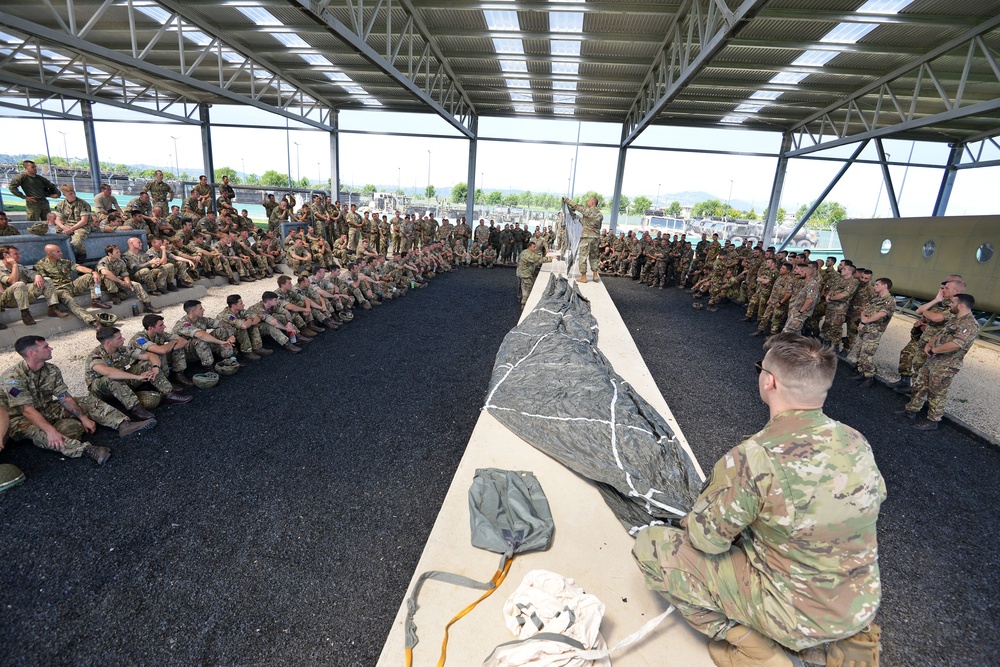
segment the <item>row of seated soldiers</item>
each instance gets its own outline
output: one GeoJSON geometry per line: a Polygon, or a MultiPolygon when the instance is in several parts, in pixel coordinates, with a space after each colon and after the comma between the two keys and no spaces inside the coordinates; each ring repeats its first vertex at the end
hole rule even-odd
{"type": "Polygon", "coordinates": [[[53,350],[41,336],[24,336],[14,344],[23,361],[1,374],[4,390],[0,395],[0,450],[8,433],[12,440],[29,440],[39,447],[73,458],[86,455],[101,465],[111,456],[110,448],[93,445],[84,439],[100,425],[116,429],[122,439],[155,427],[155,415],[143,406],[136,392],[144,389],[160,393],[164,404],[187,403],[194,397],[184,393],[193,383],[187,373],[211,370],[219,359],[236,359],[242,366],[274,353],[264,343],[269,338],[290,353],[298,353],[321,333],[334,330],[353,320],[353,308],[368,308],[406,295],[410,289],[424,287],[437,273],[453,270],[442,247],[430,246],[411,261],[402,261],[400,256],[350,264],[345,271],[321,269],[312,275],[279,276],[277,290],[263,292],[259,301],[247,307],[239,294],[228,295],[225,308],[213,317],[206,316],[202,302],[190,299],[183,304],[184,315],[169,328],[160,313],[145,314],[141,329],[127,340],[116,327],[98,327],[97,345],[83,361],[87,395],[72,398],[59,368],[50,362],[53,350]]]}

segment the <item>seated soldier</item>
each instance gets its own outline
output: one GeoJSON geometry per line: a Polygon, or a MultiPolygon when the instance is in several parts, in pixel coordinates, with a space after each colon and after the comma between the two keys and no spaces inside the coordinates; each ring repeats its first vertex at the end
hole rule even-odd
{"type": "Polygon", "coordinates": [[[166,273],[161,265],[159,257],[150,257],[142,250],[142,240],[137,237],[132,237],[127,240],[128,250],[122,254],[122,258],[125,262],[130,276],[133,280],[141,282],[150,295],[161,295],[167,292],[167,277],[166,273]]]}
{"type": "Polygon", "coordinates": [[[315,335],[325,330],[313,316],[313,310],[307,300],[294,289],[292,280],[289,276],[283,275],[278,277],[278,297],[282,307],[290,313],[292,321],[300,331],[310,335],[315,335]]]}
{"type": "Polygon", "coordinates": [[[66,317],[67,313],[62,312],[57,306],[58,298],[52,281],[20,264],[21,257],[19,249],[14,246],[0,246],[2,257],[0,264],[0,309],[14,305],[20,310],[22,321],[27,326],[37,324],[29,311],[30,303],[40,297],[44,297],[48,304],[47,316],[52,317],[66,317]]]}
{"type": "Polygon", "coordinates": [[[161,394],[165,403],[188,403],[193,397],[175,393],[166,372],[162,370],[160,358],[154,353],[135,348],[126,347],[123,335],[117,327],[100,327],[96,333],[98,345],[90,354],[85,363],[85,380],[89,393],[105,402],[114,399],[120,402],[131,416],[138,420],[152,419],[153,415],[140,402],[134,390],[148,383],[161,394]]]}
{"type": "Polygon", "coordinates": [[[75,458],[86,454],[101,466],[111,454],[110,449],[79,440],[87,433],[95,433],[97,424],[117,429],[120,437],[124,438],[148,430],[156,425],[155,419],[132,422],[127,416],[106,403],[88,394],[78,399],[72,397],[58,367],[48,362],[52,356],[52,349],[43,337],[37,336],[23,336],[15,342],[14,349],[22,358],[21,362],[5,371],[0,378],[10,416],[9,436],[11,440],[28,439],[41,448],[56,451],[65,456],[75,458]]]}
{"type": "Polygon", "coordinates": [[[262,300],[250,307],[249,312],[255,315],[261,319],[260,328],[261,332],[268,335],[287,351],[297,353],[302,350],[295,343],[309,343],[313,339],[309,337],[303,337],[291,321],[291,315],[281,307],[277,294],[271,291],[265,291],[262,296],[262,300]]]}
{"type": "Polygon", "coordinates": [[[184,375],[187,365],[185,349],[188,340],[175,334],[166,332],[165,322],[161,315],[148,314],[143,316],[142,323],[143,328],[131,337],[128,343],[129,349],[156,354],[161,360],[168,360],[171,373],[169,378],[172,383],[184,387],[193,386],[193,382],[184,375]]]}
{"type": "Polygon", "coordinates": [[[159,238],[152,238],[149,249],[145,252],[149,262],[158,261],[158,267],[164,272],[165,286],[168,291],[179,291],[180,287],[188,288],[193,286],[197,276],[196,265],[194,261],[170,251],[169,245],[159,238]]]}
{"type": "Polygon", "coordinates": [[[196,356],[206,370],[213,370],[217,355],[221,359],[234,357],[235,336],[230,328],[223,321],[204,317],[204,308],[199,300],[189,300],[183,303],[184,316],[174,326],[171,332],[187,340],[185,351],[188,357],[196,356]],[[225,338],[219,338],[216,334],[221,334],[225,338]]]}
{"type": "Polygon", "coordinates": [[[491,244],[488,244],[486,248],[483,252],[481,261],[484,268],[492,269],[495,265],[497,254],[494,248],[491,244]]]}
{"type": "Polygon", "coordinates": [[[220,312],[217,319],[225,322],[233,329],[236,341],[242,354],[249,360],[254,361],[260,360],[264,356],[271,355],[272,351],[263,347],[260,329],[262,319],[258,314],[247,312],[240,294],[231,294],[226,299],[227,307],[220,312]]]}
{"type": "Polygon", "coordinates": [[[788,667],[794,664],[784,650],[809,651],[811,663],[826,644],[829,656],[844,659],[826,664],[877,665],[878,629],[873,623],[881,599],[875,522],[887,491],[868,443],[859,432],[824,415],[823,406],[837,369],[834,349],[812,338],[786,333],[769,338],[764,359],[756,364],[759,393],[772,415],[764,429],[728,452],[716,465],[690,513],[675,526],[659,525],[639,531],[632,553],[650,587],[674,605],[694,628],[714,639],[708,650],[716,665],[788,667]]]}
{"type": "Polygon", "coordinates": [[[295,290],[304,300],[311,310],[314,321],[321,327],[336,330],[340,328],[340,319],[334,316],[335,309],[332,303],[325,298],[311,281],[308,274],[303,274],[298,277],[295,290]]]}
{"type": "Polygon", "coordinates": [[[149,300],[149,296],[141,284],[132,281],[118,245],[110,244],[105,247],[105,257],[98,262],[96,271],[100,278],[102,289],[108,292],[115,304],[122,303],[122,292],[132,292],[142,304],[145,312],[155,314],[161,312],[153,307],[149,300]]]}
{"type": "Polygon", "coordinates": [[[61,248],[54,244],[48,244],[44,247],[45,257],[35,263],[35,272],[52,281],[57,300],[88,325],[99,326],[95,317],[77,304],[74,297],[86,293],[89,289],[91,300],[91,307],[102,309],[112,308],[98,299],[94,291],[94,272],[89,268],[72,262],[63,258],[61,248]],[[75,270],[79,275],[74,281],[70,273],[75,270]]]}

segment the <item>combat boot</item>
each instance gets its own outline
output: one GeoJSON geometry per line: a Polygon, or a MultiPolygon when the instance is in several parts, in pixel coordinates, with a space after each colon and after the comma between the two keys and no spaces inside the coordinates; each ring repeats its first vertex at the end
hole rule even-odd
{"type": "Polygon", "coordinates": [[[171,391],[165,395],[163,400],[165,404],[184,404],[190,402],[193,398],[192,396],[179,394],[173,391],[171,391]]]}
{"type": "Polygon", "coordinates": [[[831,643],[827,646],[826,666],[831,667],[850,667],[855,665],[859,667],[878,667],[880,654],[880,640],[881,630],[878,624],[871,623],[854,636],[831,643]]]}
{"type": "Polygon", "coordinates": [[[181,372],[176,371],[170,374],[170,381],[174,383],[182,386],[189,387],[194,386],[194,383],[189,379],[181,372]]]}
{"type": "Polygon", "coordinates": [[[97,446],[88,443],[85,449],[86,454],[97,463],[98,467],[102,465],[111,457],[111,451],[108,447],[97,446]]]}
{"type": "Polygon", "coordinates": [[[919,412],[912,412],[905,408],[895,410],[894,414],[905,417],[911,420],[915,420],[919,412]]]}
{"type": "Polygon", "coordinates": [[[63,318],[68,317],[68,313],[63,312],[57,305],[52,304],[48,306],[47,317],[56,317],[63,318]]]}
{"type": "Polygon", "coordinates": [[[261,357],[271,355],[273,352],[273,350],[261,347],[259,348],[253,348],[253,353],[261,357]]]}
{"type": "Polygon", "coordinates": [[[251,361],[257,361],[262,360],[260,356],[252,352],[243,352],[243,357],[251,361]]]}
{"type": "Polygon", "coordinates": [[[139,420],[146,420],[153,419],[154,415],[144,407],[140,404],[129,410],[129,415],[134,417],[139,420]]]}
{"type": "Polygon", "coordinates": [[[575,280],[577,281],[575,282],[582,283],[586,283],[588,282],[587,278],[585,274],[583,274],[575,280]]]}
{"type": "Polygon", "coordinates": [[[112,306],[107,304],[102,301],[98,299],[92,299],[90,304],[92,308],[96,308],[105,310],[109,310],[112,306]]]}
{"type": "Polygon", "coordinates": [[[593,282],[599,282],[599,275],[597,270],[594,270],[593,273],[593,282]]]}
{"type": "Polygon", "coordinates": [[[288,343],[282,347],[289,352],[294,353],[298,353],[302,350],[294,344],[288,343]]]}
{"type": "Polygon", "coordinates": [[[28,309],[22,309],[20,310],[22,322],[27,326],[31,326],[36,324],[36,322],[28,309]]]}
{"type": "Polygon", "coordinates": [[[888,385],[887,386],[894,389],[911,387],[911,376],[901,376],[899,381],[888,385]]]}
{"type": "Polygon", "coordinates": [[[859,381],[865,378],[866,376],[862,373],[858,372],[850,377],[850,379],[855,381],[859,381]]]}
{"type": "Polygon", "coordinates": [[[127,420],[120,424],[118,430],[119,437],[124,438],[140,433],[144,432],[156,426],[156,419],[148,419],[136,422],[127,420]]]}
{"type": "Polygon", "coordinates": [[[714,641],[709,643],[708,650],[713,662],[720,667],[793,667],[793,661],[776,642],[745,626],[736,625],[727,632],[725,641],[714,641]]]}
{"type": "Polygon", "coordinates": [[[142,302],[143,310],[145,313],[156,314],[160,314],[162,311],[154,307],[151,303],[147,301],[148,302],[142,302]]]}
{"type": "Polygon", "coordinates": [[[876,382],[874,377],[868,377],[859,385],[863,388],[870,388],[874,387],[876,382]]]}

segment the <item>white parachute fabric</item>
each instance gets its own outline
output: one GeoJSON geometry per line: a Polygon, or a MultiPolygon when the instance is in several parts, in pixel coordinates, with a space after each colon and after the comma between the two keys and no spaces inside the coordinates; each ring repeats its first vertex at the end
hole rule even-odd
{"type": "Polygon", "coordinates": [[[565,248],[561,249],[566,262],[566,274],[568,278],[575,278],[578,274],[578,260],[580,244],[583,228],[582,222],[569,208],[566,202],[562,202],[561,211],[565,221],[565,248]]]}
{"type": "Polygon", "coordinates": [[[703,484],[694,464],[663,417],[621,378],[597,347],[598,328],[589,303],[566,278],[552,276],[540,301],[524,321],[507,334],[498,352],[484,408],[518,436],[581,475],[595,481],[607,503],[631,534],[648,524],[681,517],[689,511],[703,484]]]}

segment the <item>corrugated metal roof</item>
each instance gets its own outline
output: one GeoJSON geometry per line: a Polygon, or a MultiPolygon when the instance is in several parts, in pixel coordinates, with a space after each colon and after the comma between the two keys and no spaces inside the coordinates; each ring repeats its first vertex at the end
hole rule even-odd
{"type": "MultiPolygon", "coordinates": [[[[863,26],[868,17],[857,12],[865,0],[768,0],[741,25],[664,109],[654,122],[716,123],[742,105],[760,106],[760,112],[747,114],[743,125],[789,128],[1000,13],[1000,0],[915,0],[894,16],[871,15],[872,30],[863,26]],[[823,40],[844,21],[862,35],[854,42],[835,44],[823,40]]],[[[507,31],[491,31],[480,4],[456,0],[410,0],[430,42],[430,78],[459,87],[454,93],[479,114],[515,115],[511,91],[531,92],[538,116],[552,116],[552,95],[572,95],[577,118],[624,121],[664,46],[664,37],[676,19],[681,0],[600,0],[554,5],[538,0],[515,0],[487,5],[488,10],[515,12],[516,22],[507,31]],[[583,15],[583,31],[563,31],[575,12],[583,15]],[[510,40],[502,48],[514,51],[497,55],[494,39],[510,40]]],[[[205,34],[219,37],[227,51],[222,78],[233,78],[232,90],[244,95],[262,85],[239,75],[241,55],[255,61],[255,71],[265,70],[284,79],[283,90],[301,87],[308,98],[328,107],[360,106],[362,95],[348,95],[343,85],[353,85],[389,108],[421,108],[424,102],[369,56],[397,50],[409,15],[404,5],[394,2],[390,18],[387,4],[365,3],[361,15],[354,14],[361,3],[333,0],[328,6],[329,16],[350,29],[358,25],[371,32],[353,43],[326,24],[314,7],[272,0],[241,4],[220,0],[179,3],[175,0],[152,0],[132,8],[137,50],[145,49],[161,30],[161,19],[178,9],[185,21],[185,73],[202,54],[205,34]],[[241,10],[254,7],[265,10],[276,25],[259,25],[241,10]],[[361,41],[370,52],[358,52],[361,41]],[[385,34],[390,21],[394,34],[385,34]]],[[[132,55],[129,8],[126,3],[111,4],[85,37],[90,45],[132,55]]],[[[1000,82],[986,58],[976,54],[963,92],[966,103],[1000,99],[1000,82]]],[[[6,15],[58,32],[64,30],[50,8],[34,0],[5,0],[0,11],[0,32],[6,15]]],[[[129,71],[128,78],[163,86],[163,94],[224,104],[234,101],[176,79],[166,84],[140,69],[129,71]]],[[[955,96],[965,64],[968,44],[962,44],[930,65],[948,95],[955,96]]],[[[179,74],[181,70],[177,34],[171,26],[145,56],[145,61],[179,74]]],[[[403,43],[391,65],[404,75],[417,67],[427,44],[419,28],[403,43]]],[[[943,122],[933,132],[959,139],[974,129],[996,124],[998,113],[988,112],[977,118],[943,122]]],[[[219,85],[218,53],[207,53],[189,74],[201,84],[219,85]]],[[[926,76],[917,106],[917,115],[935,113],[943,103],[926,76]]],[[[103,7],[101,0],[75,0],[78,28],[103,7]]],[[[37,79],[38,66],[11,59],[0,71],[37,79]]],[[[913,72],[892,85],[897,96],[908,103],[917,75],[913,72]]],[[[989,30],[982,38],[993,50],[1000,50],[1000,30],[989,30]]],[[[79,80],[64,81],[65,90],[78,94],[83,88],[79,80]]],[[[121,95],[112,85],[104,87],[96,96],[121,95]]],[[[52,41],[52,50],[73,53],[66,45],[52,41]]],[[[415,85],[428,84],[421,68],[415,85]]],[[[87,60],[98,65],[102,59],[90,52],[87,60]]],[[[862,106],[875,103],[872,95],[861,99],[862,106]]],[[[724,0],[735,9],[741,0],[724,0]]]]}

